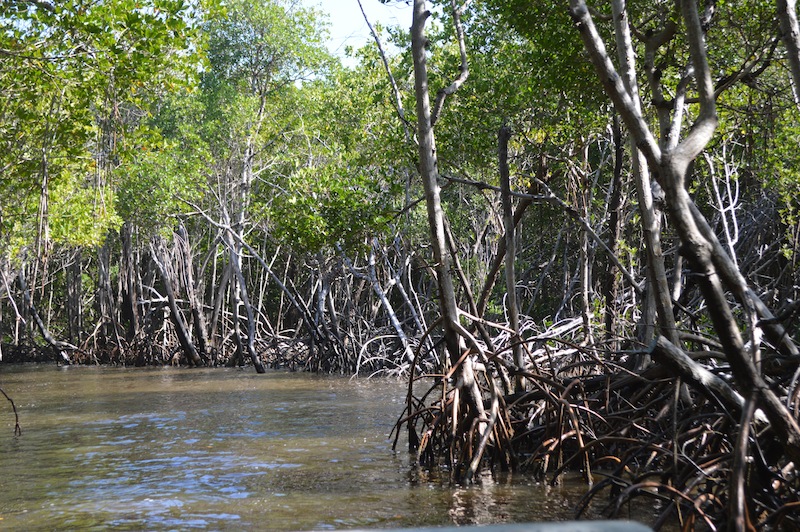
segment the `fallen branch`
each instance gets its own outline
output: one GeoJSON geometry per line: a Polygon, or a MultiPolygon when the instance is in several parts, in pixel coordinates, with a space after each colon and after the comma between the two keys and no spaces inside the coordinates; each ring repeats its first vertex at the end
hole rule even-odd
{"type": "Polygon", "coordinates": [[[82,352],[78,347],[68,342],[58,340],[54,338],[39,314],[37,309],[34,304],[25,280],[23,267],[21,268],[18,275],[18,283],[23,295],[23,302],[30,312],[43,338],[60,356],[63,363],[70,365],[71,361],[66,351],[75,351],[82,352]]]}
{"type": "Polygon", "coordinates": [[[0,391],[11,404],[15,417],[15,421],[14,436],[21,436],[22,432],[19,422],[19,416],[14,402],[12,398],[0,387],[0,391]]]}
{"type": "MultiPolygon", "coordinates": [[[[696,362],[684,351],[670,342],[664,336],[659,336],[654,342],[650,350],[654,360],[667,367],[688,383],[694,385],[700,392],[709,397],[719,399],[724,406],[734,412],[736,416],[740,415],[745,405],[745,399],[725,381],[696,362]]],[[[754,418],[761,423],[767,423],[767,419],[762,410],[757,410],[754,418]]]]}

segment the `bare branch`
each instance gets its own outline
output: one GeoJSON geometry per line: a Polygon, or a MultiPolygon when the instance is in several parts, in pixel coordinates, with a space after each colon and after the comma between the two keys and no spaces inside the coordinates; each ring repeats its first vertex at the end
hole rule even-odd
{"type": "Polygon", "coordinates": [[[606,92],[610,97],[632,135],[637,147],[641,150],[652,168],[660,166],[662,156],[661,151],[648,126],[629,93],[626,89],[607,52],[604,43],[597,30],[584,0],[570,0],[570,13],[588,52],[592,63],[606,92]]]}
{"type": "Polygon", "coordinates": [[[379,53],[392,89],[394,97],[394,105],[399,118],[403,124],[406,136],[406,140],[410,138],[409,128],[410,124],[406,118],[399,89],[390,67],[387,57],[378,34],[369,20],[363,7],[361,0],[357,0],[363,17],[378,48],[379,53]]]}
{"type": "MultiPolygon", "coordinates": [[[[725,407],[738,414],[742,412],[745,405],[745,399],[724,380],[693,360],[688,354],[661,335],[651,347],[653,357],[658,362],[664,365],[677,374],[684,380],[690,383],[705,395],[717,398],[725,407]]],[[[758,419],[762,422],[767,422],[766,416],[759,411],[758,419]]]]}
{"type": "Polygon", "coordinates": [[[463,84],[469,76],[469,72],[464,34],[461,18],[462,13],[469,5],[470,1],[468,1],[460,8],[456,8],[456,0],[451,0],[452,11],[461,60],[459,76],[448,86],[443,88],[438,91],[431,115],[431,126],[435,125],[442,111],[446,97],[455,93],[463,84]]]}
{"type": "Polygon", "coordinates": [[[11,404],[15,417],[15,421],[14,436],[21,436],[22,432],[19,422],[19,417],[17,409],[15,404],[12,398],[0,387],[0,392],[11,404]]]}
{"type": "MultiPolygon", "coordinates": [[[[686,36],[688,41],[698,93],[700,109],[699,115],[690,131],[682,142],[672,151],[671,159],[681,177],[688,166],[702,151],[711,139],[717,126],[714,85],[711,78],[710,69],[707,61],[705,40],[697,7],[696,0],[682,0],[681,4],[686,28],[686,36]]],[[[674,111],[679,114],[680,109],[674,111]]]]}

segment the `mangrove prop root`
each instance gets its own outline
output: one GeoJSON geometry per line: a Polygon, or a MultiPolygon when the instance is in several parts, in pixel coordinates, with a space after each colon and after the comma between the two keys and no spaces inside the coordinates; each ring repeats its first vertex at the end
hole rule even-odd
{"type": "MultiPolygon", "coordinates": [[[[416,455],[421,468],[446,468],[454,482],[480,481],[477,464],[492,471],[523,470],[557,484],[565,473],[580,473],[589,484],[577,514],[599,513],[612,518],[625,517],[630,504],[646,504],[657,516],[650,525],[657,529],[669,523],[723,528],[735,507],[741,520],[759,530],[800,529],[800,473],[760,410],[760,401],[751,416],[740,417],[746,402],[735,394],[731,377],[718,369],[711,375],[699,366],[703,363],[659,352],[657,358],[663,361],[636,375],[619,362],[624,354],[551,338],[546,349],[530,340],[527,348],[537,365],[521,371],[496,354],[486,351],[487,361],[475,357],[486,412],[495,420],[489,437],[481,438],[475,427],[491,419],[480,417],[460,394],[455,369],[451,366],[430,375],[416,374],[408,389],[407,407],[395,430],[406,424],[422,437],[416,455]],[[499,360],[524,381],[524,391],[497,396],[490,379],[501,382],[492,362],[499,360]],[[688,400],[675,394],[674,364],[683,363],[680,373],[689,390],[688,400]]],[[[785,397],[795,390],[791,386],[782,392],[785,397]]]]}

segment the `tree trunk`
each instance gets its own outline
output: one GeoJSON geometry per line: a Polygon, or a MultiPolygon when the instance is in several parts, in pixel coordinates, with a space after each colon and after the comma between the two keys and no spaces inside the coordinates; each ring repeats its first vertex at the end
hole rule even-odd
{"type": "MultiPolygon", "coordinates": [[[[451,271],[452,259],[447,246],[444,215],[441,204],[436,146],[431,113],[426,57],[426,37],[424,31],[426,21],[431,13],[427,10],[425,0],[414,0],[411,33],[417,118],[417,136],[419,159],[419,168],[424,190],[438,292],[444,332],[444,339],[451,364],[457,368],[456,380],[475,419],[486,419],[481,392],[475,377],[470,357],[466,357],[461,364],[461,356],[467,346],[459,332],[459,313],[451,271]]],[[[482,440],[488,425],[485,421],[480,421],[477,440],[482,440]]]]}
{"type": "Polygon", "coordinates": [[[520,326],[516,288],[515,265],[516,252],[515,233],[515,226],[511,198],[510,175],[508,163],[508,143],[512,133],[508,126],[504,126],[499,131],[498,140],[499,170],[502,198],[505,252],[506,306],[508,310],[509,324],[513,333],[510,339],[514,363],[520,371],[516,376],[514,384],[515,392],[525,391],[525,380],[521,372],[525,367],[524,352],[519,334],[520,326]]]}
{"type": "Polygon", "coordinates": [[[367,279],[372,287],[392,326],[404,350],[406,361],[411,365],[414,361],[414,353],[394,309],[378,279],[375,264],[375,244],[372,245],[368,261],[367,275],[365,276],[357,271],[350,260],[346,257],[344,257],[345,262],[354,276],[367,279]]]}
{"type": "Polygon", "coordinates": [[[241,303],[238,290],[238,278],[233,271],[234,267],[229,262],[229,267],[231,271],[230,291],[229,295],[232,317],[232,333],[235,345],[235,350],[234,355],[229,363],[232,366],[244,366],[244,354],[245,348],[242,340],[241,323],[241,317],[240,313],[241,303]]]}
{"type": "Polygon", "coordinates": [[[229,234],[226,238],[230,254],[230,263],[234,282],[231,286],[232,290],[232,299],[231,304],[234,310],[237,344],[237,349],[245,347],[248,355],[257,373],[265,373],[266,371],[255,349],[255,317],[252,306],[250,303],[245,279],[241,269],[241,253],[243,240],[233,239],[232,243],[229,234]],[[246,330],[246,344],[242,346],[239,342],[241,341],[238,314],[239,304],[245,308],[246,330]]]}
{"type": "Polygon", "coordinates": [[[69,335],[71,342],[80,345],[83,334],[82,280],[82,272],[81,267],[82,249],[78,247],[75,252],[70,264],[68,265],[66,273],[67,277],[67,314],[69,335]]]}
{"type": "MultiPolygon", "coordinates": [[[[394,286],[396,286],[406,307],[410,313],[415,324],[418,334],[423,335],[427,327],[424,323],[424,314],[419,305],[418,299],[416,305],[412,301],[405,286],[407,282],[412,291],[410,275],[403,275],[411,270],[407,269],[411,261],[407,256],[406,251],[401,249],[399,238],[395,238],[394,248],[399,260],[399,267],[396,268],[392,266],[387,255],[386,264],[392,275],[394,280],[394,286]]],[[[373,245],[377,247],[377,239],[373,239],[373,245]]],[[[433,348],[432,341],[428,338],[431,348],[433,348]]]]}
{"type": "Polygon", "coordinates": [[[201,357],[207,360],[210,358],[211,347],[208,337],[208,330],[202,302],[194,279],[192,255],[187,232],[184,225],[180,223],[174,236],[177,254],[181,263],[181,268],[184,273],[184,281],[185,289],[191,312],[194,332],[201,357]]]}
{"type": "Polygon", "coordinates": [[[216,340],[225,338],[224,330],[218,332],[218,328],[223,328],[220,324],[220,319],[227,295],[229,286],[231,282],[231,268],[225,265],[214,295],[214,302],[210,326],[209,330],[211,335],[212,350],[216,351],[222,348],[221,341],[216,340]]]}
{"type": "MultiPolygon", "coordinates": [[[[651,182],[650,172],[645,159],[637,144],[637,136],[632,131],[630,140],[632,157],[632,169],[642,220],[642,229],[644,237],[647,260],[647,284],[639,340],[645,344],[649,343],[655,335],[652,317],[655,311],[661,333],[677,345],[678,338],[671,295],[667,278],[661,242],[661,213],[656,200],[660,195],[660,190],[657,184],[651,182]]],[[[641,115],[641,105],[635,70],[635,57],[632,45],[625,0],[613,0],[612,10],[618,54],[622,72],[622,83],[629,96],[633,112],[641,115]]],[[[637,366],[640,370],[650,362],[646,356],[637,362],[637,366]]]]}
{"type": "Polygon", "coordinates": [[[131,223],[125,222],[120,230],[120,236],[122,243],[121,271],[120,274],[123,283],[122,292],[122,307],[121,311],[124,318],[128,323],[126,337],[129,342],[133,341],[138,333],[140,325],[140,320],[138,307],[137,303],[139,292],[137,280],[137,261],[135,260],[132,239],[132,232],[131,223]]]}
{"type": "Polygon", "coordinates": [[[782,38],[786,49],[792,77],[792,85],[796,105],[800,106],[800,29],[797,16],[796,0],[777,0],[777,12],[780,23],[782,38]]]}
{"type": "MultiPolygon", "coordinates": [[[[497,252],[490,266],[477,303],[478,316],[483,316],[486,310],[490,295],[495,284],[499,270],[503,263],[506,255],[507,248],[505,238],[499,240],[497,252]]],[[[515,228],[519,224],[527,208],[534,203],[533,195],[539,182],[544,182],[547,171],[546,160],[543,154],[541,154],[536,179],[531,181],[525,197],[520,200],[514,213],[513,220],[515,228]]]]}
{"type": "Polygon", "coordinates": [[[580,217],[587,222],[581,230],[579,256],[580,263],[579,268],[581,303],[581,313],[583,325],[583,345],[589,345],[593,344],[591,297],[591,267],[592,255],[589,240],[589,216],[591,200],[591,188],[589,180],[588,161],[588,152],[589,144],[585,143],[583,148],[582,161],[584,166],[576,177],[579,181],[577,186],[576,197],[580,210],[580,217]]]}
{"type": "Polygon", "coordinates": [[[431,14],[427,9],[425,0],[415,0],[411,27],[412,49],[414,68],[417,121],[417,134],[420,172],[424,189],[437,284],[440,298],[440,310],[444,319],[445,341],[452,364],[457,364],[463,350],[461,339],[453,324],[459,320],[459,314],[451,271],[452,260],[447,248],[444,223],[444,215],[441,204],[436,147],[433,127],[431,121],[430,97],[426,61],[426,38],[424,28],[427,19],[431,14]]]}
{"type": "Polygon", "coordinates": [[[189,364],[200,367],[204,363],[191,339],[188,327],[182,313],[178,307],[173,286],[176,285],[174,275],[168,262],[161,256],[160,252],[164,245],[160,243],[159,249],[151,243],[150,246],[152,259],[158,269],[162,279],[168,302],[171,318],[177,334],[179,342],[189,364]]]}
{"type": "Polygon", "coordinates": [[[96,298],[101,321],[104,340],[108,341],[112,336],[116,336],[116,321],[114,316],[113,297],[110,273],[110,260],[111,256],[109,234],[106,238],[98,253],[98,286],[96,298]]]}
{"type": "MultiPolygon", "coordinates": [[[[606,91],[613,101],[651,168],[656,169],[660,183],[664,190],[668,209],[682,244],[682,251],[690,263],[707,306],[708,313],[730,365],[734,378],[745,398],[756,392],[771,425],[789,458],[795,461],[800,460],[800,427],[787,408],[765,382],[753,360],[745,349],[740,330],[726,297],[722,282],[729,277],[738,280],[741,276],[689,196],[685,184],[689,166],[704,149],[713,136],[717,123],[714,88],[706,57],[705,42],[695,0],[681,0],[680,8],[686,28],[686,37],[697,87],[699,110],[697,118],[684,139],[673,146],[668,143],[664,152],[656,143],[631,95],[615,71],[583,0],[571,0],[571,12],[593,64],[606,91]]],[[[757,302],[749,299],[745,286],[732,283],[727,287],[745,299],[745,308],[756,312],[757,302]]],[[[681,113],[682,109],[677,107],[675,114],[681,113]]]]}
{"type": "Polygon", "coordinates": [[[44,340],[51,346],[57,355],[60,361],[68,365],[72,364],[67,351],[75,351],[79,349],[70,343],[57,340],[53,337],[46,325],[40,316],[33,301],[25,280],[24,265],[20,267],[18,275],[18,283],[23,295],[23,301],[44,340]]]}
{"type": "MultiPolygon", "coordinates": [[[[614,166],[609,205],[609,224],[608,249],[613,256],[617,253],[618,245],[622,235],[622,187],[623,183],[622,176],[623,170],[624,148],[622,138],[622,132],[618,114],[614,113],[613,120],[614,166]]],[[[605,338],[611,352],[617,352],[618,346],[616,325],[617,321],[617,313],[618,275],[610,260],[606,266],[603,282],[603,294],[605,301],[605,338]]]]}

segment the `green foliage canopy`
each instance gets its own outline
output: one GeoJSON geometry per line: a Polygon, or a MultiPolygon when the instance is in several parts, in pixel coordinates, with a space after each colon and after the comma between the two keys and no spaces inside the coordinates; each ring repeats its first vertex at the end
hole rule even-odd
{"type": "Polygon", "coordinates": [[[139,126],[142,109],[154,94],[190,82],[200,64],[196,53],[201,47],[198,22],[211,2],[190,2],[182,0],[69,0],[57,2],[14,0],[3,3],[0,11],[0,131],[4,146],[0,158],[4,176],[0,204],[0,245],[10,253],[36,238],[87,244],[100,242],[107,229],[115,227],[120,221],[114,210],[111,171],[122,163],[124,155],[119,148],[127,131],[139,126]],[[42,220],[37,230],[30,220],[42,220]]]}

